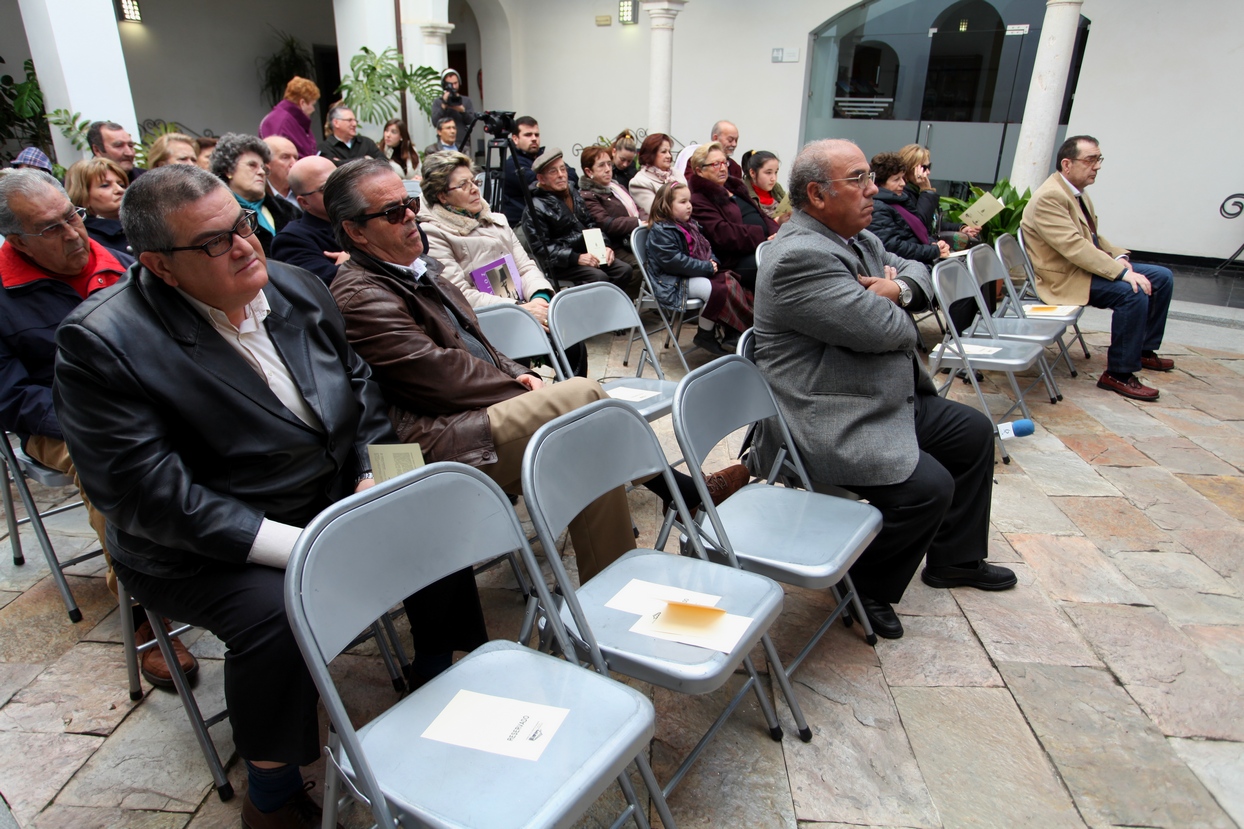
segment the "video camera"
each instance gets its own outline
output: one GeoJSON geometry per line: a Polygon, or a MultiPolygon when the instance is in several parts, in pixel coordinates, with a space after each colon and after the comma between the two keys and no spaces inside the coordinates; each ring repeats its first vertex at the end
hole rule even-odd
{"type": "Polygon", "coordinates": [[[506,139],[517,130],[514,111],[486,111],[479,114],[478,118],[484,122],[484,131],[498,139],[506,139]]]}
{"type": "Polygon", "coordinates": [[[453,86],[448,80],[442,80],[442,86],[443,90],[451,94],[445,99],[445,103],[450,106],[458,106],[462,105],[462,96],[453,86]]]}

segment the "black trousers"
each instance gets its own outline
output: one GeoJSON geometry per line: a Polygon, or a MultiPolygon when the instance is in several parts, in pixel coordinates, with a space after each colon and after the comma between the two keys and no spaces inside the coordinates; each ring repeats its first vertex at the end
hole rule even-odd
{"type": "Polygon", "coordinates": [[[633,274],[631,266],[615,258],[613,264],[594,267],[578,265],[556,271],[554,275],[557,281],[571,282],[577,285],[586,283],[608,281],[627,292],[631,282],[633,274]]]}
{"type": "MultiPolygon", "coordinates": [[[[115,572],[128,591],[145,606],[169,618],[203,627],[219,637],[227,645],[224,668],[225,697],[238,754],[244,759],[310,765],[321,755],[317,713],[318,694],[289,626],[284,605],[284,570],[255,565],[213,564],[191,578],[176,579],[160,578],[137,572],[114,560],[115,572]]],[[[488,641],[473,575],[469,569],[452,574],[405,599],[404,604],[409,615],[416,652],[434,654],[454,650],[469,651],[488,641]]]]}
{"type": "Polygon", "coordinates": [[[917,466],[906,481],[886,486],[848,486],[853,491],[879,509],[884,517],[882,530],[849,571],[860,594],[893,604],[898,602],[925,554],[930,566],[960,565],[987,557],[994,453],[992,420],[974,408],[933,395],[917,394],[915,406],[915,425],[920,454],[917,466]]]}

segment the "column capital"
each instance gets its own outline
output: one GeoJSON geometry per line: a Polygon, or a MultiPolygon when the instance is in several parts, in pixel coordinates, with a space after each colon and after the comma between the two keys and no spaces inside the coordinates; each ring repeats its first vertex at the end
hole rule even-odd
{"type": "Polygon", "coordinates": [[[424,36],[425,43],[431,45],[445,45],[447,36],[455,29],[455,24],[436,21],[438,22],[420,22],[418,24],[424,36]]]}
{"type": "Polygon", "coordinates": [[[689,0],[641,0],[641,8],[649,14],[650,20],[650,29],[673,29],[676,16],[681,12],[689,0]]]}

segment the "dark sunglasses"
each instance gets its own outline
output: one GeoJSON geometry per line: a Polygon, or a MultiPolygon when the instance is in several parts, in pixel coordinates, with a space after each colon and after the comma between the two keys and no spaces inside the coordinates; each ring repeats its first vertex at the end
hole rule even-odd
{"type": "Polygon", "coordinates": [[[396,225],[402,223],[405,219],[406,211],[410,210],[417,214],[420,208],[420,197],[410,197],[405,200],[394,205],[384,210],[368,214],[363,214],[351,219],[358,224],[362,224],[379,217],[384,217],[388,223],[396,225]]]}

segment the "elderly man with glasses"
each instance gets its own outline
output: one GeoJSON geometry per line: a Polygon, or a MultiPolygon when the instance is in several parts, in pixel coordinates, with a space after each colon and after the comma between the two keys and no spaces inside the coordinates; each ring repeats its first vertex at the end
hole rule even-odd
{"type": "Polygon", "coordinates": [[[1112,340],[1107,355],[1107,366],[1097,382],[1098,387],[1139,401],[1157,401],[1160,390],[1142,384],[1135,374],[1142,369],[1165,372],[1173,370],[1174,361],[1159,355],[1173,289],[1172,271],[1164,267],[1131,262],[1128,250],[1114,245],[1098,232],[1097,215],[1084,189],[1093,184],[1104,160],[1098,140],[1083,135],[1067,138],[1056,155],[1057,170],[1036,190],[1024,211],[1021,225],[1035,274],[1037,290],[1043,301],[1056,305],[1087,305],[1112,309],[1112,340]]]}
{"type": "Polygon", "coordinates": [[[319,155],[331,160],[335,165],[339,166],[351,160],[365,157],[384,158],[383,152],[373,140],[358,133],[358,122],[352,110],[341,105],[331,108],[328,117],[330,134],[319,143],[319,155]]]}
{"type": "MultiPolygon", "coordinates": [[[[73,310],[57,333],[56,410],[83,484],[108,520],[108,539],[118,577],[145,606],[212,631],[226,644],[225,693],[237,751],[247,762],[249,783],[241,820],[250,829],[320,826],[319,810],[307,796],[298,766],[313,764],[321,754],[316,691],[286,620],[283,594],[284,568],[302,527],[332,502],[373,485],[367,446],[395,441],[378,386],[346,340],[344,323],[323,283],[297,268],[266,260],[256,238],[256,216],[237,202],[219,179],[193,166],[172,165],[149,172],[127,190],[120,216],[142,267],[124,281],[73,310]]],[[[420,656],[475,645],[485,637],[482,615],[443,581],[406,600],[420,656]],[[452,629],[442,621],[462,617],[452,629]]]]}
{"type": "MultiPolygon", "coordinates": [[[[878,507],[885,519],[882,530],[850,570],[875,633],[886,638],[901,638],[904,629],[892,606],[899,601],[924,556],[928,559],[921,578],[932,587],[970,586],[993,591],[1012,587],[1017,581],[1012,571],[986,562],[994,449],[992,421],[976,409],[939,397],[918,356],[919,336],[908,310],[918,310],[932,293],[924,266],[889,253],[869,231],[877,188],[863,152],[851,141],[825,140],[806,145],[792,165],[790,195],[795,212],[766,250],[758,275],[755,297],[756,362],[769,381],[814,482],[848,489],[878,507]]],[[[776,450],[773,429],[759,431],[755,458],[768,469],[776,450]]]]}

